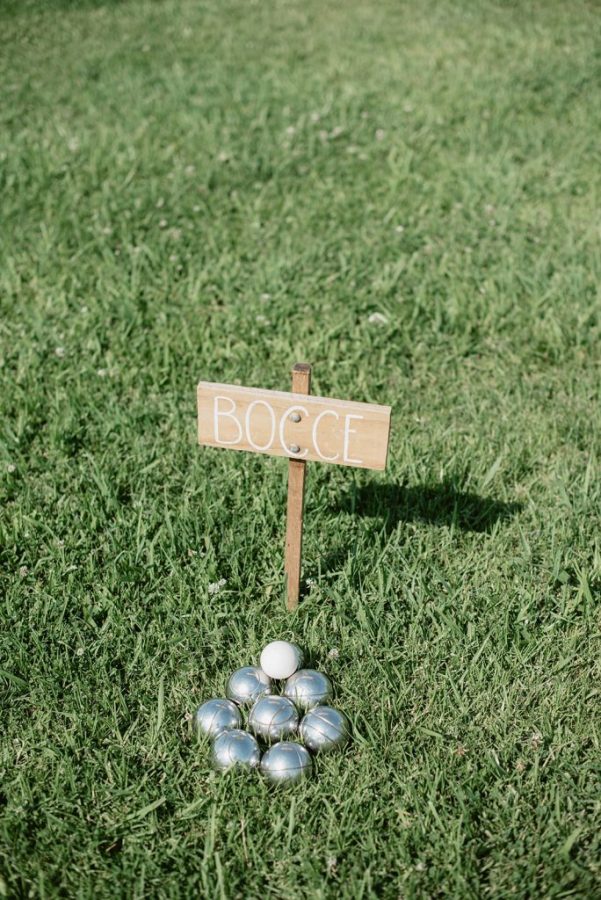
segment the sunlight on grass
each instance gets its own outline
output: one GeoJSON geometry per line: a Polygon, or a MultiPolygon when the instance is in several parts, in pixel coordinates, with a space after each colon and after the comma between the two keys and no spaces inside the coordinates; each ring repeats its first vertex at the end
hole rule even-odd
{"type": "Polygon", "coordinates": [[[600,891],[599,727],[600,435],[599,68],[595,10],[589,3],[355,2],[53,2],[5,3],[0,14],[2,236],[0,240],[0,539],[2,750],[0,804],[0,896],[391,897],[595,897],[600,891]],[[393,427],[388,470],[381,474],[313,465],[308,475],[303,603],[294,617],[284,612],[282,567],[287,465],[279,459],[202,449],[195,445],[195,385],[201,379],[288,390],[290,366],[311,361],[316,394],[392,405],[393,427]],[[253,660],[272,638],[294,639],[330,674],[356,734],[346,753],[318,762],[318,779],[282,795],[255,778],[218,778],[191,733],[190,714],[204,698],[223,693],[228,672],[253,660]]]}

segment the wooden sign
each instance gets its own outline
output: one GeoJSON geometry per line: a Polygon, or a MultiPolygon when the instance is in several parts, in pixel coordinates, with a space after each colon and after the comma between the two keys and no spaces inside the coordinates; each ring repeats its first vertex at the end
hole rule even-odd
{"type": "Polygon", "coordinates": [[[198,439],[200,444],[312,461],[383,470],[386,464],[391,408],[373,404],[352,402],[321,397],[220,384],[201,382],[198,386],[198,439]]]}
{"type": "Polygon", "coordinates": [[[197,391],[198,411],[198,440],[201,445],[269,454],[289,458],[289,472],[286,553],[286,569],[288,585],[288,608],[293,611],[298,605],[300,585],[305,473],[306,461],[312,461],[383,470],[386,464],[389,438],[391,411],[390,407],[372,404],[310,396],[311,366],[297,363],[293,368],[292,393],[200,381],[197,391]]]}

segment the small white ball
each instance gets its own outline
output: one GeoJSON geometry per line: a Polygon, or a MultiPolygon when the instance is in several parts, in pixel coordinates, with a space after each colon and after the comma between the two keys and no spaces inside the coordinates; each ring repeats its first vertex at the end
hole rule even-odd
{"type": "Polygon", "coordinates": [[[300,649],[297,645],[284,641],[278,640],[270,643],[263,649],[260,659],[260,666],[264,673],[271,678],[280,680],[289,678],[302,664],[303,660],[303,656],[300,649]]]}

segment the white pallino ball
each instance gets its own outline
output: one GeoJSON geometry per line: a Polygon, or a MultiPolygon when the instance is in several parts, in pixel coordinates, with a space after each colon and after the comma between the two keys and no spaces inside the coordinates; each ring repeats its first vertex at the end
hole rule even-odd
{"type": "Polygon", "coordinates": [[[299,647],[295,644],[279,640],[270,643],[263,649],[260,659],[260,665],[263,672],[271,678],[280,680],[289,678],[303,663],[303,655],[299,647]]]}

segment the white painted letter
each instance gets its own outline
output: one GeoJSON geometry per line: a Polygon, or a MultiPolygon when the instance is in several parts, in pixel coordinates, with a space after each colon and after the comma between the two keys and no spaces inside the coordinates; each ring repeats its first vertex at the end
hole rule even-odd
{"type": "Polygon", "coordinates": [[[308,454],[308,448],[297,454],[291,454],[287,444],[284,432],[285,426],[290,415],[294,412],[298,411],[307,416],[309,415],[306,409],[300,406],[292,406],[285,411],[280,419],[279,428],[279,437],[282,448],[286,451],[286,454],[292,458],[300,459],[308,454]]]}
{"type": "Polygon", "coordinates": [[[254,400],[247,408],[245,419],[247,441],[254,449],[260,452],[267,451],[273,442],[275,435],[276,424],[274,411],[270,404],[262,400],[254,400]],[[253,408],[259,405],[264,406],[268,411],[271,417],[271,433],[268,441],[263,445],[259,445],[254,442],[251,436],[250,425],[250,420],[253,408]]]}
{"type": "Polygon", "coordinates": [[[362,419],[365,417],[358,415],[348,414],[345,416],[344,437],[344,445],[343,458],[346,463],[358,465],[362,465],[363,461],[358,459],[351,459],[349,456],[349,435],[357,432],[349,427],[351,419],[362,419]]]}
{"type": "Polygon", "coordinates": [[[339,414],[333,410],[323,410],[317,417],[314,423],[312,431],[312,436],[314,448],[319,457],[324,460],[334,462],[339,456],[339,452],[332,456],[328,456],[322,453],[317,440],[317,430],[321,419],[328,415],[332,415],[339,421],[339,414]]]}
{"type": "Polygon", "coordinates": [[[214,399],[214,429],[215,441],[220,444],[229,445],[236,444],[240,442],[242,438],[242,428],[234,413],[236,409],[236,404],[232,398],[224,396],[216,396],[214,399]],[[223,417],[230,418],[236,425],[238,429],[238,437],[233,440],[224,440],[219,437],[219,417],[223,417]],[[219,411],[218,406],[220,399],[230,403],[230,409],[219,411]]]}

